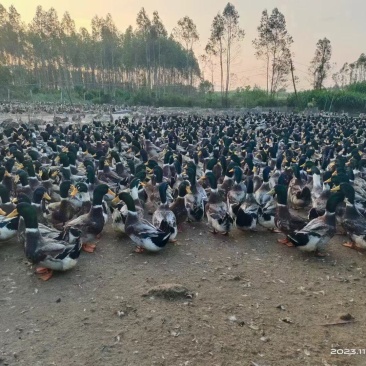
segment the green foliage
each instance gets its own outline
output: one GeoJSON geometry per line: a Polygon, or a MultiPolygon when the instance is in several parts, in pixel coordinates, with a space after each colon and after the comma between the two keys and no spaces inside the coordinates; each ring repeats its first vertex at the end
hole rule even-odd
{"type": "Polygon", "coordinates": [[[364,81],[362,82],[354,83],[349,85],[345,88],[346,90],[351,92],[360,93],[366,94],[366,81],[364,81]]]}
{"type": "Polygon", "coordinates": [[[314,90],[310,91],[298,92],[298,98],[293,94],[289,95],[287,99],[287,105],[291,107],[296,107],[302,110],[310,106],[318,107],[321,110],[337,112],[347,111],[352,112],[366,112],[366,93],[361,93],[348,90],[314,90]]]}

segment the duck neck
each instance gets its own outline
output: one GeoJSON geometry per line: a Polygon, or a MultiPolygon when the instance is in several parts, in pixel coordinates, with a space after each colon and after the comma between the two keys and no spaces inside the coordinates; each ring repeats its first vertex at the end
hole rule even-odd
{"type": "Polygon", "coordinates": [[[325,212],[325,223],[328,225],[335,227],[336,225],[336,217],[335,212],[331,212],[327,210],[325,212]]]}

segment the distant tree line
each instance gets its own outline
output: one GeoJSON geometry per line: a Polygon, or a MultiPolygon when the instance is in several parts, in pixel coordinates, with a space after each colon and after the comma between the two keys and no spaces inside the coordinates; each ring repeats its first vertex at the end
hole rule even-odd
{"type": "MultiPolygon", "coordinates": [[[[67,11],[60,20],[55,9],[44,10],[41,6],[37,7],[35,16],[29,24],[25,24],[14,6],[7,9],[0,4],[0,80],[2,84],[22,85],[31,84],[43,89],[68,88],[76,86],[111,88],[114,84],[133,90],[145,86],[148,90],[166,85],[192,86],[200,74],[199,64],[193,52],[190,37],[198,38],[198,34],[181,37],[188,42],[185,48],[174,35],[169,36],[167,31],[160,18],[158,12],[154,12],[151,20],[142,7],[137,16],[135,29],[130,26],[123,32],[118,30],[110,13],[105,18],[96,16],[91,21],[91,33],[85,28],[77,30],[74,21],[67,11]]],[[[176,30],[177,34],[184,32],[186,25],[181,23],[176,30]]]]}
{"type": "MultiPolygon", "coordinates": [[[[130,26],[123,31],[117,28],[111,14],[101,17],[96,15],[91,20],[90,31],[84,27],[77,29],[74,21],[67,11],[60,18],[54,8],[47,10],[38,5],[34,18],[26,25],[13,5],[7,9],[0,3],[0,99],[11,99],[11,95],[31,98],[40,91],[56,95],[60,89],[68,95],[63,98],[71,100],[71,90],[77,98],[103,103],[119,99],[135,103],[179,105],[199,103],[203,105],[248,105],[258,98],[258,105],[267,105],[274,102],[282,90],[294,89],[291,104],[304,104],[309,95],[303,93],[303,102],[298,98],[296,87],[298,80],[294,63],[294,54],[291,49],[294,41],[287,28],[285,16],[275,7],[270,13],[266,8],[261,14],[256,38],[252,41],[256,57],[265,64],[266,87],[260,95],[257,90],[250,98],[250,88],[244,93],[233,93],[233,76],[232,65],[240,56],[239,51],[246,33],[239,23],[240,16],[234,5],[228,2],[222,12],[218,12],[212,20],[209,38],[201,58],[202,71],[194,50],[200,35],[191,17],[183,16],[169,34],[156,10],[149,16],[143,7],[137,14],[135,27],[130,26]],[[220,88],[214,88],[214,73],[219,76],[220,88]],[[207,79],[207,67],[210,75],[207,79]]],[[[363,93],[366,80],[366,56],[362,53],[358,60],[352,63],[345,63],[339,71],[332,75],[336,87],[357,94],[363,93]],[[356,89],[347,87],[361,82],[356,89]]],[[[314,55],[308,71],[314,91],[322,91],[331,71],[332,45],[326,37],[317,42],[314,55]]],[[[333,100],[332,106],[339,102],[339,107],[346,100],[343,96],[333,100]]],[[[357,106],[361,105],[364,98],[357,95],[357,106]]]]}

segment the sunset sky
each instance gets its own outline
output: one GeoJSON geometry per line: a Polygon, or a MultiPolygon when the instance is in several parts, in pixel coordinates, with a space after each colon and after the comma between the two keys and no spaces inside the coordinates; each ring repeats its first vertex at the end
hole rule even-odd
{"type": "MultiPolygon", "coordinates": [[[[240,24],[246,33],[245,39],[242,43],[240,56],[234,62],[233,67],[234,79],[232,87],[257,84],[261,86],[265,86],[264,64],[255,58],[252,41],[257,35],[257,27],[259,23],[262,11],[267,8],[270,12],[276,6],[285,15],[287,22],[287,28],[294,40],[292,48],[295,58],[296,75],[300,78],[299,89],[309,88],[310,77],[308,73],[308,67],[314,54],[316,42],[320,38],[327,37],[331,42],[333,49],[333,72],[338,71],[345,62],[354,62],[362,52],[366,52],[366,27],[365,23],[366,5],[366,0],[308,0],[304,1],[292,0],[232,0],[240,15],[240,24]]],[[[162,0],[68,0],[2,0],[1,3],[6,7],[14,5],[25,22],[30,22],[35,13],[36,6],[40,5],[47,10],[51,7],[55,8],[60,18],[64,12],[68,10],[78,27],[84,26],[89,28],[91,18],[95,15],[104,16],[110,12],[119,30],[124,30],[130,25],[134,26],[137,13],[143,6],[151,16],[154,9],[158,12],[169,34],[179,19],[187,14],[196,23],[200,37],[200,42],[195,47],[195,52],[198,57],[202,53],[208,39],[212,20],[217,13],[223,10],[228,1],[221,0],[186,0],[182,1],[162,0]]],[[[209,71],[206,70],[205,77],[210,79],[209,71]]],[[[329,77],[328,85],[332,82],[329,77]]]]}

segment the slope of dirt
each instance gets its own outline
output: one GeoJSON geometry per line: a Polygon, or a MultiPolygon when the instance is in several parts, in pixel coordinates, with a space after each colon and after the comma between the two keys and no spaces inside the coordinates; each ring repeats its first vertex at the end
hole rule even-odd
{"type": "Polygon", "coordinates": [[[210,234],[205,223],[185,225],[183,233],[179,235],[179,245],[170,245],[159,254],[135,254],[129,237],[117,237],[108,224],[94,254],[83,253],[76,269],[67,273],[56,274],[49,282],[40,281],[25,260],[22,249],[15,240],[0,244],[1,283],[0,290],[0,365],[175,365],[179,366],[214,365],[302,366],[307,365],[366,365],[366,355],[351,356],[330,354],[332,348],[364,348],[366,331],[365,256],[340,245],[345,238],[337,235],[328,246],[328,257],[318,258],[275,243],[280,234],[272,234],[263,230],[253,233],[243,233],[236,230],[228,237],[210,234]],[[192,294],[172,300],[148,295],[149,289],[162,284],[180,284],[192,294]],[[340,321],[340,315],[349,313],[355,318],[354,322],[342,325],[324,325],[340,321]]]}

